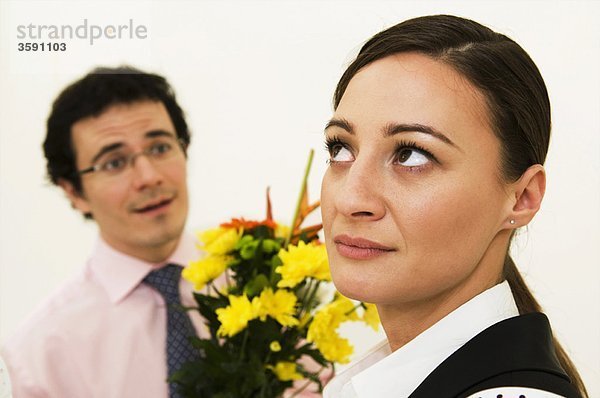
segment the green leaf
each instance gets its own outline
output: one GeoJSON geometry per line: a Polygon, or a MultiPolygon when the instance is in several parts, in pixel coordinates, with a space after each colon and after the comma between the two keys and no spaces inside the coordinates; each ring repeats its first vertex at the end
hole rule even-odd
{"type": "Polygon", "coordinates": [[[257,296],[264,288],[269,286],[269,282],[267,278],[264,274],[258,274],[255,278],[250,281],[244,288],[244,292],[250,297],[257,296]]]}

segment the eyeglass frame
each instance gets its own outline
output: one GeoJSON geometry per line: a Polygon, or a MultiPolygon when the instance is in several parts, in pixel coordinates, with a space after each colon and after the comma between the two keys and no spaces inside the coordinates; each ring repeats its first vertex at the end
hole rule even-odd
{"type": "MultiPolygon", "coordinates": [[[[147,153],[152,147],[151,145],[141,151],[133,152],[126,156],[126,167],[121,171],[126,171],[129,167],[133,167],[135,160],[138,156],[144,155],[152,158],[151,154],[147,153]]],[[[100,163],[96,163],[89,167],[81,170],[76,170],[76,175],[81,176],[87,174],[105,171],[100,163]]],[[[186,155],[187,144],[183,139],[178,137],[175,140],[183,152],[184,156],[186,155]]],[[[173,137],[172,135],[168,135],[169,137],[173,137]]],[[[118,173],[114,175],[121,174],[118,173]]]]}

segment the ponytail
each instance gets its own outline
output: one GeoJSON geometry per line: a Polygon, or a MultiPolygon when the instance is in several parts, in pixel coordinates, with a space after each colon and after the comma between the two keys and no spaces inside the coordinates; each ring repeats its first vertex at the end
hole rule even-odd
{"type": "MultiPolygon", "coordinates": [[[[356,58],[347,68],[339,81],[334,94],[334,110],[338,107],[351,80],[365,66],[391,55],[412,52],[424,54],[453,68],[485,96],[490,125],[500,144],[500,176],[508,183],[516,182],[531,165],[544,164],[549,145],[551,125],[551,112],[548,92],[539,70],[527,52],[511,39],[471,20],[449,15],[435,15],[410,19],[376,34],[363,45],[356,58]]],[[[541,312],[541,307],[529,290],[511,258],[507,254],[504,266],[504,278],[508,281],[520,313],[541,312]]],[[[573,364],[558,342],[554,338],[554,349],[561,365],[583,398],[589,397],[581,379],[573,364]]]]}
{"type": "MultiPolygon", "coordinates": [[[[535,312],[541,312],[542,308],[530,291],[511,257],[507,254],[505,259],[503,273],[505,278],[509,284],[520,315],[535,312]]],[[[571,382],[583,398],[589,398],[589,396],[582,379],[573,363],[563,348],[554,336],[553,343],[556,354],[560,364],[570,378],[571,382]]]]}

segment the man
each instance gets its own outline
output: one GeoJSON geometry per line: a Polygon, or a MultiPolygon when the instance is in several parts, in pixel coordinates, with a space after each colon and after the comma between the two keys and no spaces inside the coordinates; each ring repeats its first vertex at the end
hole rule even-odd
{"type": "Polygon", "coordinates": [[[56,292],[22,327],[1,351],[12,380],[14,398],[45,397],[75,398],[86,397],[130,397],[161,398],[177,396],[172,385],[165,383],[168,375],[197,354],[181,341],[200,331],[201,319],[197,313],[186,314],[174,308],[179,304],[194,305],[190,284],[178,278],[182,266],[197,256],[194,241],[183,232],[188,210],[188,195],[186,183],[186,149],[191,139],[183,113],[170,86],[163,77],[127,67],[114,68],[98,68],[65,89],[55,101],[47,123],[47,133],[44,148],[50,180],[62,188],[75,208],[98,225],[100,238],[82,272],[56,292]],[[176,293],[169,296],[161,285],[166,279],[172,282],[176,293]]]}

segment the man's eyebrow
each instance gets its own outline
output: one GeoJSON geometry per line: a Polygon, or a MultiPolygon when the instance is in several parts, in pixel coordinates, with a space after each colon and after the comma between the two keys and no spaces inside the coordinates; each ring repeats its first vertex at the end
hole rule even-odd
{"type": "Polygon", "coordinates": [[[125,145],[121,142],[117,142],[119,143],[115,143],[107,145],[101,148],[97,153],[92,159],[91,164],[95,164],[99,159],[107,153],[111,152],[123,147],[125,145]]]}
{"type": "Polygon", "coordinates": [[[165,130],[157,129],[158,130],[153,130],[148,132],[145,134],[145,138],[165,137],[170,137],[176,139],[177,137],[172,133],[165,130]]]}
{"type": "Polygon", "coordinates": [[[385,135],[389,137],[400,133],[407,132],[418,132],[430,135],[442,141],[447,144],[456,148],[460,150],[460,148],[451,140],[445,135],[434,128],[433,127],[416,123],[414,124],[401,124],[391,123],[386,126],[384,130],[385,135]]]}
{"type": "MultiPolygon", "coordinates": [[[[97,161],[103,156],[107,153],[114,151],[121,148],[125,146],[122,142],[115,143],[109,144],[101,148],[93,158],[91,163],[93,164],[97,161]]],[[[176,139],[175,135],[165,130],[151,130],[145,134],[145,138],[168,137],[176,139]]]]}

